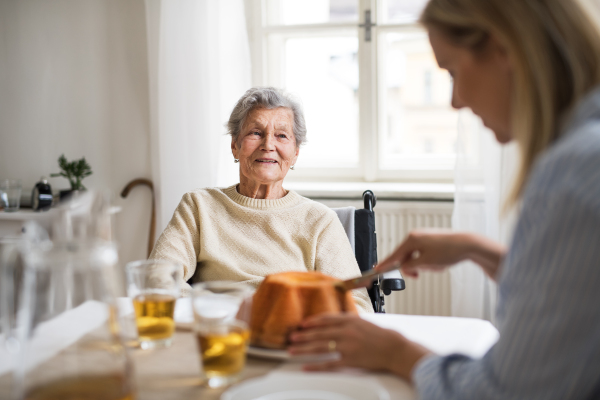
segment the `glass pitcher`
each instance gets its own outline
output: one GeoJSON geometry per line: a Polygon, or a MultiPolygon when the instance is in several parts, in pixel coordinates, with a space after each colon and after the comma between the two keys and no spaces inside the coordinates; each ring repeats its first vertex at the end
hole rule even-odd
{"type": "Polygon", "coordinates": [[[18,303],[19,291],[15,289],[20,287],[21,275],[23,269],[21,260],[18,249],[20,242],[20,238],[16,237],[0,237],[0,399],[7,399],[11,397],[12,393],[12,380],[14,367],[16,362],[19,350],[19,342],[17,336],[16,312],[19,302],[18,303]]]}
{"type": "Polygon", "coordinates": [[[15,289],[20,286],[22,267],[18,249],[21,242],[20,237],[0,237],[0,347],[8,353],[15,353],[18,349],[18,344],[16,341],[16,311],[18,304],[19,291],[15,289]]]}
{"type": "Polygon", "coordinates": [[[120,338],[115,304],[117,253],[115,244],[102,238],[94,229],[105,227],[94,214],[103,212],[92,207],[83,213],[61,215],[62,232],[56,232],[52,241],[42,241],[31,246],[23,251],[26,266],[24,271],[22,307],[19,311],[18,324],[22,326],[21,351],[15,377],[17,399],[52,399],[73,400],[77,399],[120,400],[133,399],[134,393],[131,362],[120,338]],[[79,227],[69,233],[65,227],[79,227]],[[85,221],[74,222],[86,214],[85,221]]]}

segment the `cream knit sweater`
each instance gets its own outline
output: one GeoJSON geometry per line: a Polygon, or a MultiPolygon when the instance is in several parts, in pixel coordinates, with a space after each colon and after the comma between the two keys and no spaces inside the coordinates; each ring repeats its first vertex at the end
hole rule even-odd
{"type": "MultiPolygon", "coordinates": [[[[238,193],[235,185],[227,188],[200,189],[186,193],[183,197],[168,225],[157,242],[149,258],[170,260],[183,264],[185,281],[189,279],[198,267],[199,281],[228,280],[247,283],[257,287],[266,275],[286,271],[317,271],[341,279],[348,279],[361,274],[346,234],[336,214],[326,206],[303,197],[291,190],[282,199],[270,200],[248,198],[238,193]]],[[[358,307],[364,311],[373,312],[366,289],[352,291],[358,307]]],[[[183,294],[189,293],[189,286],[182,281],[183,294]]]]}

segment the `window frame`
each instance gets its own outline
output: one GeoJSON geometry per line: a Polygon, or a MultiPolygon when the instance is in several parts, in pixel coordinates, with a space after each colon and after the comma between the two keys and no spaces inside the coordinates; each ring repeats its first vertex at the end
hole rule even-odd
{"type": "Polygon", "coordinates": [[[357,22],[327,23],[291,25],[268,25],[266,0],[246,0],[248,29],[252,67],[252,82],[254,86],[263,86],[269,84],[267,75],[278,74],[267,68],[276,64],[270,51],[268,41],[271,34],[289,35],[308,34],[312,35],[331,34],[342,31],[353,31],[358,33],[358,58],[359,78],[358,94],[359,114],[358,118],[359,154],[358,166],[354,168],[298,168],[286,178],[292,181],[335,181],[394,182],[453,183],[454,171],[454,161],[451,168],[413,169],[383,169],[379,167],[380,142],[379,137],[383,133],[379,131],[379,105],[384,103],[383,97],[385,92],[382,88],[383,84],[378,78],[380,68],[384,68],[378,49],[380,35],[389,32],[400,32],[423,31],[423,27],[416,23],[387,23],[380,25],[378,21],[383,21],[383,7],[377,7],[384,4],[386,0],[358,0],[358,9],[359,17],[357,22]],[[371,33],[371,41],[364,40],[365,28],[358,25],[364,24],[366,10],[371,10],[371,21],[373,25],[371,33]]]}

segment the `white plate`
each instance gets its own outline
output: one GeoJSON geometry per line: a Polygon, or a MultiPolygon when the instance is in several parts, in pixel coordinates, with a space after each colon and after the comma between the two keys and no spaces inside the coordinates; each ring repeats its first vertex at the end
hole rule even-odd
{"type": "Polygon", "coordinates": [[[300,355],[292,356],[285,350],[270,349],[248,346],[247,355],[258,358],[305,363],[313,363],[331,361],[335,361],[340,358],[340,354],[336,352],[316,355],[300,355]]]}
{"type": "Polygon", "coordinates": [[[373,379],[353,376],[334,374],[286,373],[273,373],[267,376],[246,381],[229,389],[221,395],[221,400],[389,400],[390,396],[386,389],[373,379]]]}

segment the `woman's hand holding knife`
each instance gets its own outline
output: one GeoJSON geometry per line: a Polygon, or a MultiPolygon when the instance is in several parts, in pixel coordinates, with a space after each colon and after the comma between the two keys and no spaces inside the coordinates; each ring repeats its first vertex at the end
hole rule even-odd
{"type": "Polygon", "coordinates": [[[393,253],[375,267],[378,272],[385,272],[397,268],[397,263],[401,264],[400,269],[405,276],[417,277],[420,270],[442,270],[459,262],[469,259],[480,265],[487,274],[495,280],[498,270],[506,251],[504,246],[481,236],[468,233],[434,230],[412,231],[407,237],[396,249],[393,253]]]}

